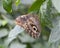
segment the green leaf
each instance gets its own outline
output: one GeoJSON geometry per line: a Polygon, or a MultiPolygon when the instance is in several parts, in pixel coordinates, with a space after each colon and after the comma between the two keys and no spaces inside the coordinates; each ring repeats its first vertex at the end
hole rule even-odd
{"type": "Polygon", "coordinates": [[[60,0],[56,1],[58,0],[52,0],[52,2],[57,11],[60,13],[60,0]]]}
{"type": "Polygon", "coordinates": [[[13,12],[12,11],[12,0],[3,0],[3,8],[9,13],[13,12]]]}
{"type": "Polygon", "coordinates": [[[45,0],[36,0],[29,9],[28,12],[29,12],[33,11],[38,10],[45,0]]]}
{"type": "Polygon", "coordinates": [[[8,33],[7,29],[3,28],[5,29],[0,29],[0,38],[4,37],[8,35],[8,33]]]}
{"type": "Polygon", "coordinates": [[[14,37],[18,35],[19,34],[25,30],[21,27],[17,25],[16,24],[15,28],[12,29],[9,34],[9,37],[14,37]]]}
{"type": "Polygon", "coordinates": [[[20,0],[16,0],[16,5],[17,7],[20,3],[20,0]]]}
{"type": "Polygon", "coordinates": [[[24,32],[20,34],[22,35],[18,35],[18,38],[22,41],[20,42],[27,43],[25,42],[32,43],[36,41],[36,40],[30,36],[24,31],[24,32]]]}
{"type": "Polygon", "coordinates": [[[40,10],[41,15],[40,13],[41,18],[40,16],[41,24],[44,28],[45,27],[47,26],[48,28],[52,28],[53,27],[52,24],[52,20],[58,16],[58,14],[56,13],[58,13],[56,9],[54,7],[51,0],[45,2],[44,3],[41,7],[40,10]]]}
{"type": "Polygon", "coordinates": [[[5,26],[8,22],[5,20],[0,20],[0,26],[3,25],[1,26],[5,26]]]}
{"type": "Polygon", "coordinates": [[[5,45],[7,41],[7,45],[9,45],[12,41],[13,40],[21,33],[24,32],[24,29],[21,27],[17,25],[9,32],[9,34],[7,40],[5,41],[5,45]]]}
{"type": "Polygon", "coordinates": [[[15,41],[10,44],[10,48],[26,48],[27,45],[26,44],[22,44],[18,42],[20,41],[15,41]]]}
{"type": "Polygon", "coordinates": [[[0,48],[5,48],[4,45],[0,45],[0,48]]]}
{"type": "Polygon", "coordinates": [[[2,23],[3,27],[4,26],[8,23],[6,20],[3,20],[2,23]]]}
{"type": "Polygon", "coordinates": [[[52,43],[54,43],[60,40],[60,36],[59,38],[60,34],[60,17],[57,17],[53,22],[53,27],[55,28],[52,28],[51,33],[49,38],[49,42],[52,43]]]}

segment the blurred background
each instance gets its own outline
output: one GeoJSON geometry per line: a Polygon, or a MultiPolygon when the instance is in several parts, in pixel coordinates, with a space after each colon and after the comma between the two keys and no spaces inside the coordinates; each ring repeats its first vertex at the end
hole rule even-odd
{"type": "Polygon", "coordinates": [[[0,0],[0,48],[60,48],[60,0],[0,0]],[[25,15],[29,13],[33,13],[36,14],[41,18],[39,18],[42,31],[41,30],[41,35],[39,39],[35,39],[29,36],[24,30],[24,29],[21,28],[15,24],[15,21],[16,17],[20,16],[25,14],[25,15]]]}

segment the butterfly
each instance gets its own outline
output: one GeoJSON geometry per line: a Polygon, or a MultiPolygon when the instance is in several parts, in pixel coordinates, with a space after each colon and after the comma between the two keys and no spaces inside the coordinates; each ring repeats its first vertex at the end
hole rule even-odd
{"type": "Polygon", "coordinates": [[[29,14],[25,15],[19,16],[16,18],[16,24],[24,28],[29,35],[34,38],[39,38],[40,36],[41,31],[41,27],[39,19],[37,15],[33,14],[29,14]]]}

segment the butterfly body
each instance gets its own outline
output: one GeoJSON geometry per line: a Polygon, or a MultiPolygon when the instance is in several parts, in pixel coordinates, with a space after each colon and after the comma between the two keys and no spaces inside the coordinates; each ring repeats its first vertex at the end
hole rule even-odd
{"type": "Polygon", "coordinates": [[[38,17],[36,15],[28,14],[26,15],[18,16],[16,19],[16,23],[20,26],[24,28],[28,34],[34,38],[39,38],[41,30],[41,29],[38,17]]]}

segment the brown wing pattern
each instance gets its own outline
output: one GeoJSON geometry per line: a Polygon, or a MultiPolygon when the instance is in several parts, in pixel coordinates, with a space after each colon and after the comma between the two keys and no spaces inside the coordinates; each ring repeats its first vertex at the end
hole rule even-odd
{"type": "Polygon", "coordinates": [[[23,15],[16,18],[16,24],[24,28],[28,34],[34,38],[39,38],[41,30],[41,28],[38,17],[36,15],[30,14],[26,14],[28,15],[23,15]]]}

